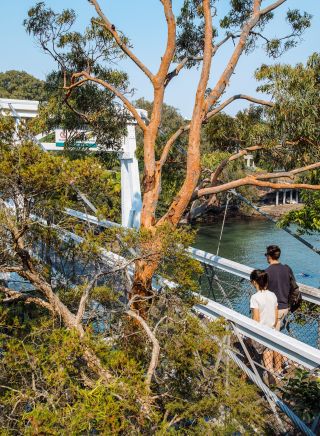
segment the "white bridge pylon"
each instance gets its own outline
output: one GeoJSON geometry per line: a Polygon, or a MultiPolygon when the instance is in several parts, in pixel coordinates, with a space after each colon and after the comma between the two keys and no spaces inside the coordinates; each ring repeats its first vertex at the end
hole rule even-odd
{"type": "MultiPolygon", "coordinates": [[[[122,139],[122,143],[121,147],[118,151],[121,167],[121,225],[125,227],[139,228],[142,203],[138,161],[136,157],[136,136],[135,131],[136,123],[134,119],[130,119],[127,123],[127,134],[122,139]]],[[[4,115],[11,115],[17,122],[34,118],[38,115],[39,101],[0,98],[0,113],[4,115]]],[[[48,134],[46,133],[37,135],[36,139],[40,142],[43,149],[47,151],[60,151],[63,149],[59,135],[62,129],[56,129],[55,134],[55,142],[43,142],[40,140],[48,134]]],[[[142,109],[136,109],[142,118],[147,118],[147,112],[142,109]]],[[[100,150],[98,145],[93,147],[88,147],[89,150],[93,151],[100,150]]],[[[105,151],[114,151],[110,149],[105,151]]]]}

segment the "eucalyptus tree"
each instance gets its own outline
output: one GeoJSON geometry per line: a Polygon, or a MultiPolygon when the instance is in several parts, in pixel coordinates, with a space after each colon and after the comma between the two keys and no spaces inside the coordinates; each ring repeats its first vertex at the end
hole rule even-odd
{"type": "MultiPolygon", "coordinates": [[[[64,80],[66,99],[77,90],[88,84],[101,86],[120,100],[143,131],[144,148],[143,203],[140,226],[149,233],[153,246],[159,254],[162,246],[161,236],[163,225],[174,230],[191,200],[246,185],[279,188],[286,188],[287,184],[274,181],[284,173],[259,173],[220,183],[219,178],[229,162],[251,151],[263,148],[263,144],[255,144],[220,162],[212,176],[212,186],[197,189],[201,168],[201,126],[234,101],[241,99],[273,108],[274,102],[259,99],[239,93],[225,100],[221,99],[232,77],[240,58],[250,51],[254,51],[260,41],[270,56],[276,56],[297,44],[304,30],[310,26],[311,16],[294,9],[287,9],[286,20],[290,28],[289,34],[283,34],[279,26],[276,37],[269,40],[264,31],[272,22],[274,14],[290,1],[278,0],[272,3],[260,0],[231,0],[226,14],[221,14],[219,2],[211,0],[184,0],[180,14],[176,19],[173,10],[174,3],[170,0],[161,0],[164,18],[166,22],[166,45],[163,53],[159,53],[159,67],[154,73],[135,53],[128,39],[103,10],[98,0],[89,0],[96,17],[90,21],[99,41],[98,47],[103,50],[107,46],[131,60],[146,77],[153,88],[153,106],[147,123],[139,114],[127,94],[105,74],[96,68],[96,58],[80,50],[81,65],[71,69],[65,67],[53,47],[58,46],[71,51],[79,45],[73,41],[83,37],[68,30],[73,23],[72,12],[66,11],[57,16],[41,3],[29,11],[29,17],[26,21],[26,29],[37,38],[44,49],[52,54],[60,64],[64,80]],[[159,132],[166,88],[174,84],[183,68],[199,67],[199,76],[192,115],[190,122],[183,123],[169,139],[163,143],[160,156],[156,156],[156,143],[159,132]],[[175,142],[183,135],[187,136],[187,154],[184,179],[179,190],[162,216],[157,219],[156,214],[161,188],[162,172],[175,142]],[[217,53],[222,50],[229,51],[230,43],[234,42],[223,71],[217,81],[211,86],[210,73],[217,53]],[[54,21],[61,23],[58,34],[51,31],[54,21]]],[[[136,262],[132,293],[149,297],[151,290],[151,281],[161,259],[161,253],[151,259],[141,259],[136,262]]],[[[319,190],[319,185],[296,183],[292,187],[319,190]]],[[[295,174],[320,166],[319,161],[295,170],[295,174]]]]}

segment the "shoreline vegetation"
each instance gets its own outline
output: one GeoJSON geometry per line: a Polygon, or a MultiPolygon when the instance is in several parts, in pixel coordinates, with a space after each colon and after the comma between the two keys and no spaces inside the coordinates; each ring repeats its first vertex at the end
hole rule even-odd
{"type": "MultiPolygon", "coordinates": [[[[233,206],[229,208],[227,215],[227,219],[238,220],[267,220],[267,218],[254,209],[250,209],[244,208],[244,209],[233,206]]],[[[299,210],[305,206],[302,202],[298,204],[271,205],[260,206],[259,209],[263,212],[268,214],[273,218],[278,219],[280,218],[289,212],[299,210]]],[[[193,221],[193,224],[209,224],[217,222],[220,222],[223,217],[224,211],[224,207],[216,208],[204,215],[197,218],[193,221]]],[[[186,224],[186,221],[182,219],[181,224],[186,224]]]]}

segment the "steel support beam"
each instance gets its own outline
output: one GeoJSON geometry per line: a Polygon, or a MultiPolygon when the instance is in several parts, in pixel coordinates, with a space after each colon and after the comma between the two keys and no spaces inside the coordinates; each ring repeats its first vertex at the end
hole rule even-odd
{"type": "Polygon", "coordinates": [[[255,340],[273,350],[278,352],[287,357],[291,360],[311,370],[315,369],[320,367],[320,350],[310,346],[280,332],[262,325],[255,321],[237,312],[209,299],[205,299],[206,305],[199,305],[195,306],[195,310],[212,320],[223,318],[234,323],[240,332],[245,336],[255,340]]]}

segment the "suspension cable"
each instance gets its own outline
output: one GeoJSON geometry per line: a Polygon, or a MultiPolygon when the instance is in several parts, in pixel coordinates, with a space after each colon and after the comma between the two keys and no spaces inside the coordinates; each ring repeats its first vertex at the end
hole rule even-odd
{"type": "Polygon", "coordinates": [[[229,192],[227,196],[227,201],[225,207],[224,215],[222,224],[221,229],[220,235],[217,248],[216,254],[218,257],[221,242],[224,229],[226,218],[227,213],[229,204],[231,198],[231,194],[229,192]]]}

